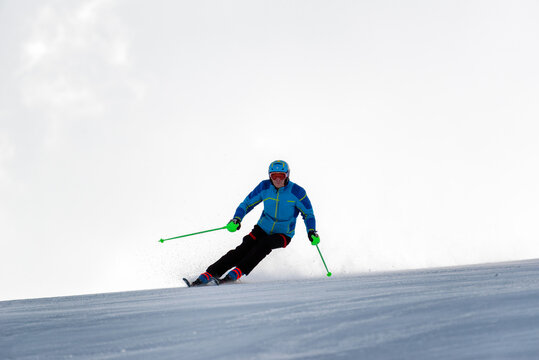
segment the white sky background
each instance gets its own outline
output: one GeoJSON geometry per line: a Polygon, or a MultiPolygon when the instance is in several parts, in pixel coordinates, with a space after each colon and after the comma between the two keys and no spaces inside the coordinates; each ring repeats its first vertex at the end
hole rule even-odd
{"type": "MultiPolygon", "coordinates": [[[[0,299],[50,296],[177,285],[181,275],[196,276],[228,249],[237,245],[259,217],[261,206],[248,215],[239,234],[220,232],[159,244],[158,239],[225,225],[245,196],[266,176],[270,161],[283,158],[291,164],[292,180],[305,187],[314,206],[322,241],[320,247],[334,275],[361,272],[531,258],[539,257],[539,170],[537,165],[539,118],[539,3],[535,1],[382,1],[206,1],[202,2],[88,1],[0,1],[0,299]]],[[[273,252],[249,278],[253,279],[322,276],[326,273],[315,249],[307,241],[303,223],[299,220],[296,235],[288,249],[273,252]]]]}

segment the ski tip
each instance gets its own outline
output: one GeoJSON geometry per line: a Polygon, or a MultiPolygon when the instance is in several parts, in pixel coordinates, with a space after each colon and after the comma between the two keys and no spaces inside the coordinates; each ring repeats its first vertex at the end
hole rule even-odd
{"type": "Polygon", "coordinates": [[[183,281],[186,283],[187,287],[191,287],[191,283],[185,278],[183,278],[183,281]]]}

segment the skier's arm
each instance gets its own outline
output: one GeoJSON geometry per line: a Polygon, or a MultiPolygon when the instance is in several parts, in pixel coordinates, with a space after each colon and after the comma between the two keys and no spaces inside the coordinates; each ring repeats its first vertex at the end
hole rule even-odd
{"type": "Polygon", "coordinates": [[[235,212],[234,217],[236,219],[243,220],[244,216],[248,213],[257,205],[263,200],[262,195],[262,191],[269,188],[269,180],[264,180],[250,193],[238,207],[235,212]]]}
{"type": "Polygon", "coordinates": [[[296,206],[301,213],[306,227],[307,233],[311,232],[316,232],[316,221],[313,209],[310,200],[307,195],[304,189],[296,185],[294,189],[292,189],[293,194],[297,197],[296,206]]]}
{"type": "Polygon", "coordinates": [[[307,228],[308,238],[312,245],[316,245],[320,243],[320,238],[316,230],[315,229],[316,225],[316,221],[314,217],[314,213],[312,213],[312,206],[311,208],[311,213],[309,214],[305,212],[302,211],[302,215],[307,228]]]}

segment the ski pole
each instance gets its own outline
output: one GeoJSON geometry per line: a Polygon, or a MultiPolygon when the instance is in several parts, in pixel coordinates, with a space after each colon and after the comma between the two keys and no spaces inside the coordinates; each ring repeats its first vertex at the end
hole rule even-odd
{"type": "Polygon", "coordinates": [[[207,230],[189,234],[179,236],[166,239],[160,239],[159,242],[163,243],[166,241],[181,238],[196,235],[209,232],[225,229],[228,227],[226,226],[218,228],[207,230]]]}
{"type": "Polygon", "coordinates": [[[327,276],[330,277],[332,274],[328,269],[321,252],[318,246],[318,245],[317,243],[316,247],[319,253],[325,267],[327,272],[327,276]]]}

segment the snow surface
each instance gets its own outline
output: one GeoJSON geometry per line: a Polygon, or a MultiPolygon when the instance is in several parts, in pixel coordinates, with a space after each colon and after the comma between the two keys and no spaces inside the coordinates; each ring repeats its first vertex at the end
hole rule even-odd
{"type": "Polygon", "coordinates": [[[368,359],[536,359],[539,355],[539,259],[517,262],[422,270],[368,274],[297,281],[255,281],[245,278],[240,284],[195,288],[175,288],[129,292],[0,302],[0,359],[124,359],[368,359]]]}

